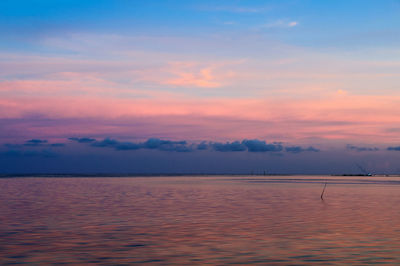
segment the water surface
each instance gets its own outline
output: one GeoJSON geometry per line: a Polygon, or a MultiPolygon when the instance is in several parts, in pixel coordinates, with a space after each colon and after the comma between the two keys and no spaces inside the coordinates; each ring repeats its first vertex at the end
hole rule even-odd
{"type": "Polygon", "coordinates": [[[400,264],[400,179],[396,177],[348,177],[302,176],[263,177],[251,176],[213,176],[207,177],[45,178],[0,178],[0,264],[30,263],[39,264],[95,264],[114,265],[147,264],[167,265],[204,264],[219,265],[240,263],[249,264],[294,265],[376,264],[381,263],[400,264]],[[319,197],[326,181],[328,183],[323,200],[319,197]]]}

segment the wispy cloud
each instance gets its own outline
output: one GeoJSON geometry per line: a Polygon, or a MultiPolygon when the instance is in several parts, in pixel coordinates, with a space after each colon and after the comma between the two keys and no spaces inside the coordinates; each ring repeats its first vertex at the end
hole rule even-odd
{"type": "Polygon", "coordinates": [[[277,21],[273,21],[260,26],[261,29],[265,29],[282,28],[290,28],[295,27],[299,25],[299,23],[298,21],[284,20],[275,20],[277,21]]]}
{"type": "Polygon", "coordinates": [[[331,96],[322,97],[317,100],[313,99],[271,98],[249,99],[193,99],[189,98],[141,99],[108,99],[93,97],[47,97],[35,98],[35,102],[28,98],[18,98],[0,99],[0,125],[3,129],[0,133],[2,139],[26,139],[33,137],[38,138],[54,138],[54,136],[124,136],[131,135],[142,138],[150,136],[157,136],[179,138],[189,140],[203,140],[212,135],[214,141],[227,139],[258,138],[277,139],[287,142],[295,143],[300,139],[317,138],[324,140],[340,140],[346,143],[357,141],[376,143],[378,136],[386,139],[387,143],[397,143],[398,132],[384,130],[400,123],[398,103],[399,96],[336,95],[335,91],[331,96]],[[18,136],[9,133],[18,131],[18,136]],[[25,114],[36,114],[30,116],[25,114]]]}
{"type": "Polygon", "coordinates": [[[221,83],[213,72],[215,67],[211,66],[205,67],[198,66],[198,64],[189,62],[174,62],[169,64],[168,70],[166,72],[174,76],[163,81],[164,84],[181,87],[192,87],[215,88],[221,86],[221,83]]]}
{"type": "MultiPolygon", "coordinates": [[[[58,36],[57,44],[46,43],[41,47],[65,51],[69,43],[73,52],[68,56],[56,56],[24,54],[0,54],[0,68],[5,69],[0,75],[0,136],[11,143],[17,131],[19,139],[76,136],[125,136],[135,134],[141,138],[151,136],[175,137],[185,139],[200,140],[213,136],[213,141],[253,138],[279,139],[293,143],[303,139],[340,140],[342,145],[359,141],[375,143],[382,137],[389,143],[397,143],[398,133],[388,130],[399,123],[398,92],[393,84],[399,83],[397,57],[385,51],[389,61],[344,57],[337,54],[326,54],[279,43],[272,43],[260,37],[233,38],[228,35],[207,38],[158,36],[107,36],[91,33],[69,38],[58,36]],[[162,50],[158,49],[154,44],[161,44],[162,50]]],[[[298,20],[281,20],[268,26],[298,26],[298,20]]],[[[377,52],[370,58],[379,58],[377,52]]]]}

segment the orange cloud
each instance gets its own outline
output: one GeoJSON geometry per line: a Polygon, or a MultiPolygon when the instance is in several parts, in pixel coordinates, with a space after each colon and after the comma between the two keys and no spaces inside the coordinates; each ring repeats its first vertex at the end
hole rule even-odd
{"type": "Polygon", "coordinates": [[[222,85],[220,81],[218,81],[216,77],[213,73],[214,67],[207,67],[199,66],[198,64],[189,62],[176,62],[171,64],[170,62],[169,67],[166,71],[175,77],[168,79],[163,82],[164,84],[182,87],[191,87],[210,88],[214,88],[219,87],[222,85]]]}

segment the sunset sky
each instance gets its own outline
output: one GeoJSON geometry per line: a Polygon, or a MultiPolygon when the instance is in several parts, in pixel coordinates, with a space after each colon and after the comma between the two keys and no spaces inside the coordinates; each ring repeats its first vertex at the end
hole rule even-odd
{"type": "Polygon", "coordinates": [[[0,9],[0,173],[248,173],[252,172],[283,173],[360,173],[358,165],[373,173],[400,173],[400,25],[400,0],[373,1],[363,0],[324,1],[300,0],[276,1],[147,1],[1,0],[0,9]]]}

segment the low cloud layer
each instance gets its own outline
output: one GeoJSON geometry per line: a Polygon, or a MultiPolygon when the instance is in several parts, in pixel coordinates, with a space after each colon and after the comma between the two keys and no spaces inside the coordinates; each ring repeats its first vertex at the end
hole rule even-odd
{"type": "Polygon", "coordinates": [[[36,139],[32,139],[27,141],[22,145],[29,146],[44,146],[42,145],[47,144],[48,141],[46,140],[36,139]]]}
{"type": "Polygon", "coordinates": [[[149,149],[167,151],[188,152],[193,150],[193,145],[188,145],[186,141],[177,141],[163,140],[156,138],[151,138],[144,142],[134,142],[120,141],[115,139],[107,138],[101,140],[97,140],[89,138],[69,138],[69,140],[75,141],[79,143],[86,143],[93,147],[104,147],[113,148],[116,150],[124,151],[128,150],[149,149]]]}
{"type": "MultiPolygon", "coordinates": [[[[319,152],[320,150],[311,146],[307,147],[295,146],[285,146],[280,142],[276,142],[268,143],[264,140],[252,139],[245,139],[241,141],[225,142],[217,142],[203,141],[199,143],[190,143],[184,140],[178,141],[155,138],[150,138],[145,141],[141,142],[122,141],[111,138],[106,138],[99,140],[94,138],[84,137],[72,137],[67,140],[91,147],[100,148],[110,148],[119,151],[129,151],[146,149],[147,150],[154,150],[170,152],[188,152],[203,151],[226,152],[270,153],[272,155],[283,155],[282,152],[297,154],[304,152],[319,152]]],[[[51,150],[66,146],[69,143],[49,143],[49,141],[44,139],[30,139],[21,144],[7,143],[2,146],[6,148],[4,154],[8,156],[36,156],[49,157],[56,154],[51,150]]]]}
{"type": "Polygon", "coordinates": [[[96,140],[96,139],[84,137],[82,138],[81,138],[72,137],[68,139],[74,141],[81,143],[88,143],[95,142],[96,140]]]}
{"type": "Polygon", "coordinates": [[[65,145],[65,143],[49,143],[49,141],[44,139],[30,139],[21,144],[11,143],[7,143],[3,144],[3,146],[11,150],[15,150],[15,149],[19,150],[27,147],[30,148],[35,148],[39,147],[43,148],[58,147],[64,147],[65,145]]]}
{"type": "Polygon", "coordinates": [[[218,142],[214,143],[210,143],[209,145],[213,150],[221,152],[233,152],[244,151],[246,150],[246,146],[242,144],[242,143],[238,141],[233,141],[235,142],[230,142],[222,143],[218,142]]]}
{"type": "Polygon", "coordinates": [[[243,140],[242,142],[248,149],[248,151],[253,152],[279,152],[283,150],[283,148],[281,144],[280,143],[276,143],[268,144],[264,141],[263,141],[255,139],[253,140],[243,140]]]}
{"type": "Polygon", "coordinates": [[[165,140],[157,138],[151,138],[143,142],[134,142],[120,141],[115,139],[107,138],[101,140],[97,140],[90,138],[69,138],[69,140],[81,143],[86,143],[93,147],[106,147],[121,151],[126,150],[134,150],[145,149],[165,151],[186,152],[191,152],[195,151],[208,150],[220,152],[242,152],[246,151],[251,152],[272,152],[276,153],[285,151],[290,153],[311,152],[319,152],[320,150],[313,147],[304,148],[300,146],[295,146],[285,147],[279,142],[267,143],[266,141],[255,139],[250,140],[246,139],[241,141],[225,142],[211,142],[203,141],[197,144],[193,143],[189,143],[186,141],[179,141],[165,140]]]}
{"type": "Polygon", "coordinates": [[[347,144],[346,147],[346,149],[355,151],[359,152],[370,151],[378,151],[379,149],[375,147],[360,147],[349,144],[347,144]]]}
{"type": "Polygon", "coordinates": [[[5,144],[0,146],[0,163],[3,172],[15,173],[20,172],[34,173],[45,172],[53,173],[62,172],[87,172],[96,173],[116,171],[134,173],[249,173],[253,171],[257,173],[300,173],[351,174],[372,173],[395,174],[399,172],[398,163],[400,152],[400,146],[395,145],[388,147],[380,148],[380,152],[375,152],[375,148],[366,148],[368,144],[358,146],[341,144],[340,149],[326,148],[320,151],[320,146],[300,145],[256,139],[247,139],[232,141],[194,141],[154,138],[138,141],[131,141],[118,138],[96,138],[75,136],[62,143],[54,139],[32,138],[18,142],[5,144]]]}
{"type": "Polygon", "coordinates": [[[289,146],[291,147],[287,147],[284,149],[288,152],[293,153],[310,152],[320,152],[320,150],[311,146],[307,148],[304,148],[300,146],[289,146]]]}

